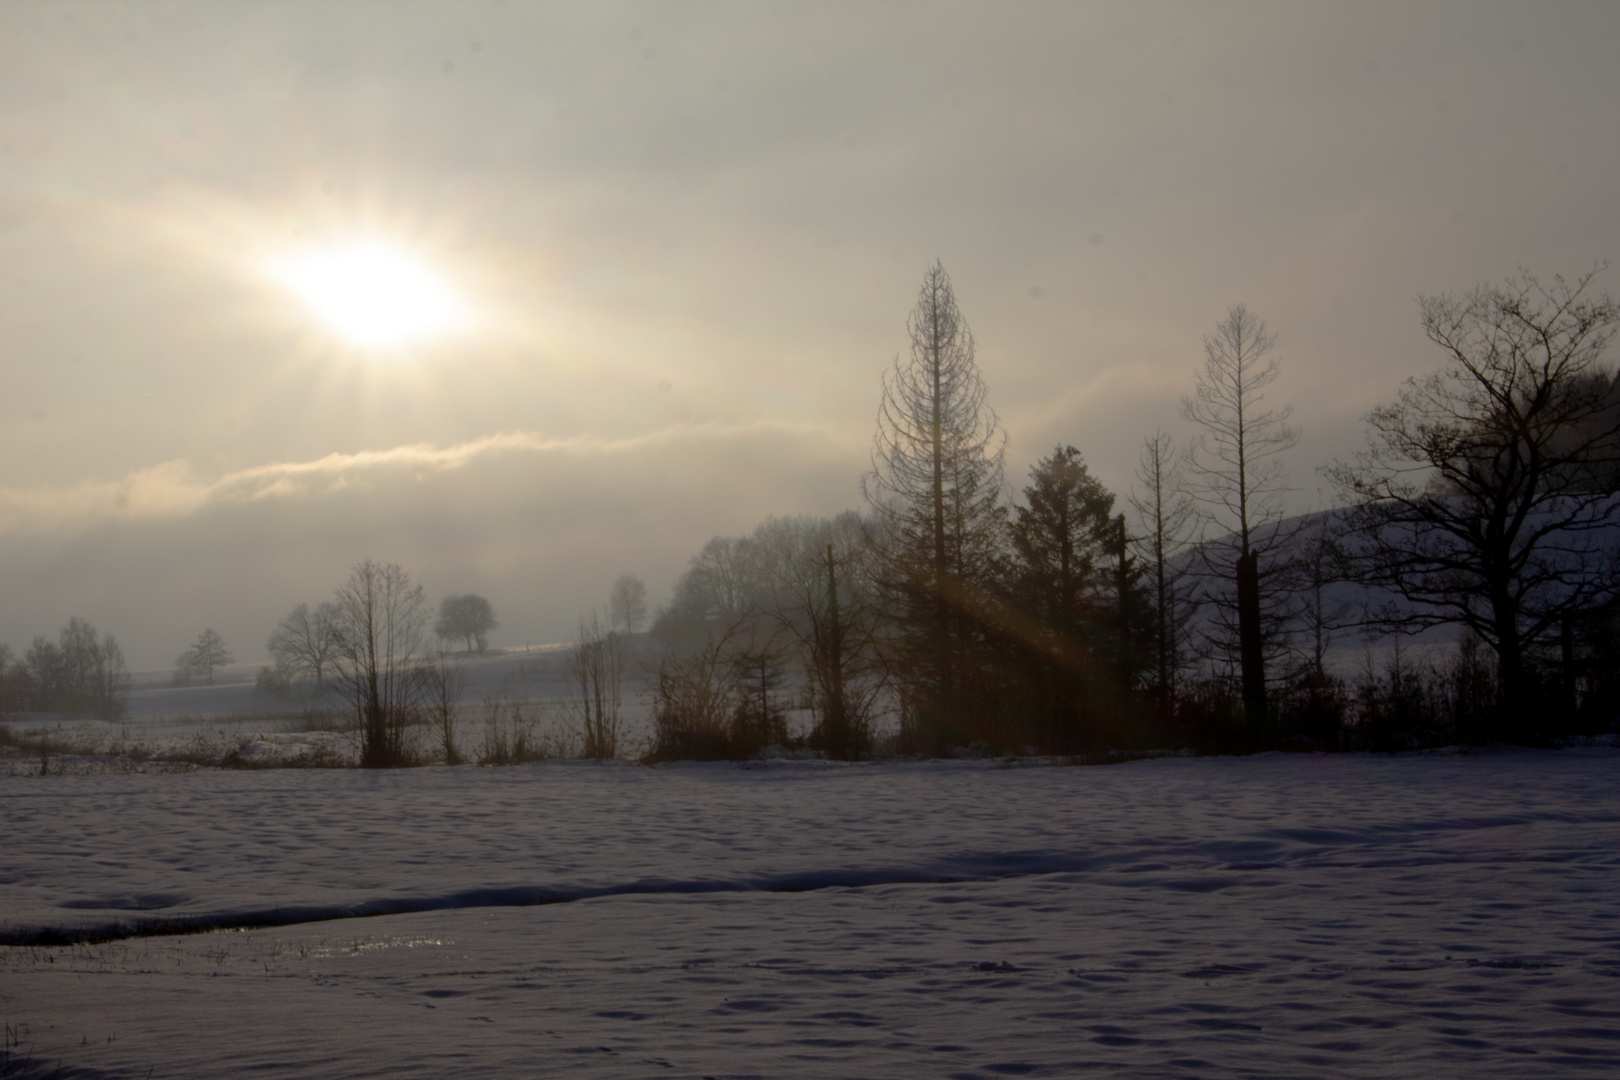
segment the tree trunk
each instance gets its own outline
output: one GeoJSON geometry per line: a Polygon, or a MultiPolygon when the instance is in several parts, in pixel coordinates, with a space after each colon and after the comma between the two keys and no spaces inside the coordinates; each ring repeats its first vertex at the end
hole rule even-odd
{"type": "Polygon", "coordinates": [[[1260,613],[1257,555],[1250,553],[1239,557],[1237,564],[1237,591],[1242,689],[1246,721],[1251,733],[1266,722],[1267,704],[1260,613]]]}
{"type": "Polygon", "coordinates": [[[824,660],[826,666],[823,739],[828,757],[843,761],[850,756],[848,716],[846,712],[842,664],[843,636],[837,593],[836,561],[834,557],[833,545],[829,543],[826,548],[828,618],[826,654],[824,660]]]}
{"type": "Polygon", "coordinates": [[[1563,707],[1566,712],[1566,724],[1577,712],[1577,700],[1573,619],[1567,614],[1560,619],[1560,670],[1563,695],[1563,707]]]}
{"type": "Polygon", "coordinates": [[[1497,639],[1499,696],[1502,713],[1497,726],[1498,734],[1534,738],[1537,733],[1534,715],[1524,663],[1523,644],[1519,630],[1516,608],[1506,594],[1493,598],[1493,617],[1497,639]]]}
{"type": "Polygon", "coordinates": [[[1133,649],[1130,642],[1128,539],[1125,517],[1122,513],[1117,516],[1115,523],[1116,564],[1115,575],[1117,619],[1117,636],[1116,673],[1122,688],[1129,690],[1132,684],[1131,661],[1133,649]]]}

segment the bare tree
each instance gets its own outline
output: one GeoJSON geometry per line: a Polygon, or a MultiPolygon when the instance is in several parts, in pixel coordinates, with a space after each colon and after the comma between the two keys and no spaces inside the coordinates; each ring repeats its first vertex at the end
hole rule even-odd
{"type": "Polygon", "coordinates": [[[798,645],[819,720],[812,738],[828,756],[837,760],[859,757],[869,749],[887,678],[879,657],[880,607],[874,594],[872,556],[861,516],[849,511],[832,519],[795,518],[766,520],[752,535],[768,586],[763,604],[766,615],[798,645]]]}
{"type": "Polygon", "coordinates": [[[972,706],[965,700],[966,667],[973,652],[973,596],[993,577],[1005,541],[1004,470],[1005,438],[976,364],[974,340],[941,263],[936,262],[926,273],[908,324],[912,353],[904,365],[898,358],[884,380],[870,471],[861,486],[874,516],[876,547],[885,563],[884,579],[908,642],[902,665],[914,716],[910,726],[922,740],[937,746],[951,739],[963,739],[972,706]]]}
{"type": "Polygon", "coordinates": [[[1612,535],[1620,510],[1615,481],[1620,464],[1620,401],[1602,356],[1620,326],[1620,307],[1606,294],[1593,295],[1592,282],[1601,266],[1570,283],[1558,276],[1547,286],[1525,271],[1501,286],[1481,286],[1465,296],[1430,296],[1419,299],[1424,332],[1447,356],[1441,370],[1408,380],[1395,402],[1368,413],[1369,448],[1352,461],[1335,463],[1326,474],[1359,504],[1355,535],[1368,573],[1407,601],[1407,627],[1460,623],[1496,652],[1499,690],[1510,721],[1529,727],[1536,722],[1527,652],[1560,631],[1567,620],[1608,611],[1620,600],[1620,571],[1612,535]]]}
{"type": "Polygon", "coordinates": [[[464,639],[469,653],[475,648],[481,654],[487,650],[487,632],[499,628],[490,601],[477,594],[448,595],[441,602],[438,619],[435,625],[435,635],[444,640],[464,639]]]}
{"type": "Polygon", "coordinates": [[[127,696],[132,680],[120,645],[110,633],[103,636],[91,674],[90,691],[93,713],[105,719],[115,719],[123,715],[127,707],[127,696]]]}
{"type": "Polygon", "coordinates": [[[706,622],[733,622],[745,619],[757,610],[760,586],[758,555],[748,538],[718,537],[709,540],[692,562],[687,577],[687,589],[702,605],[700,614],[706,622]]]}
{"type": "Polygon", "coordinates": [[[1295,553],[1289,568],[1290,587],[1298,599],[1294,615],[1303,632],[1304,642],[1300,651],[1305,672],[1320,684],[1328,678],[1325,661],[1329,646],[1338,632],[1364,623],[1358,607],[1335,593],[1335,588],[1352,577],[1340,535],[1344,525],[1339,512],[1327,511],[1305,522],[1291,544],[1295,553]]]}
{"type": "Polygon", "coordinates": [[[21,666],[26,686],[26,695],[36,708],[48,710],[55,708],[54,702],[68,690],[63,674],[63,666],[59,647],[43,635],[36,635],[24,655],[21,666]]]}
{"type": "Polygon", "coordinates": [[[95,671],[99,661],[99,645],[96,629],[87,621],[74,615],[59,632],[58,644],[62,666],[62,678],[65,684],[82,694],[93,681],[95,671]]]}
{"type": "Polygon", "coordinates": [[[784,742],[787,737],[786,721],[781,699],[782,689],[787,677],[786,664],[787,653],[780,626],[772,626],[771,632],[757,633],[746,643],[734,651],[732,658],[736,696],[731,735],[735,748],[751,755],[768,746],[784,742]]]}
{"type": "Polygon", "coordinates": [[[1263,409],[1264,389],[1277,378],[1281,366],[1271,354],[1276,342],[1263,321],[1238,303],[1204,340],[1206,360],[1197,377],[1194,394],[1182,400],[1182,415],[1202,429],[1192,442],[1185,464],[1190,488],[1198,500],[1206,525],[1222,534],[1204,545],[1206,564],[1216,579],[1235,583],[1234,593],[1216,592],[1212,596],[1222,610],[1234,612],[1245,714],[1251,724],[1265,723],[1267,712],[1265,669],[1266,634],[1262,621],[1263,580],[1276,568],[1260,560],[1279,540],[1274,529],[1262,540],[1260,528],[1282,521],[1286,474],[1281,455],[1297,443],[1298,431],[1287,423],[1291,408],[1263,409]]]}
{"type": "Polygon", "coordinates": [[[700,644],[684,652],[667,651],[656,674],[654,705],[654,742],[652,757],[663,760],[728,758],[737,754],[730,727],[736,711],[738,667],[735,662],[735,638],[743,629],[739,621],[717,629],[700,644]]]}
{"type": "Polygon", "coordinates": [[[465,762],[458,740],[460,696],[465,686],[465,677],[454,657],[442,648],[425,659],[418,669],[418,678],[428,721],[437,734],[445,764],[453,766],[465,762]]]}
{"type": "Polygon", "coordinates": [[[580,620],[575,644],[568,657],[569,670],[579,691],[585,757],[599,759],[613,758],[617,754],[621,723],[621,703],[626,660],[623,640],[616,632],[603,630],[596,612],[580,620]]]}
{"type": "Polygon", "coordinates": [[[412,584],[409,575],[396,564],[381,565],[369,559],[357,564],[335,595],[337,643],[335,687],[354,709],[361,739],[361,766],[386,767],[402,764],[407,756],[406,734],[420,697],[421,683],[417,668],[429,615],[422,588],[412,584]]]}
{"type": "Polygon", "coordinates": [[[127,708],[127,693],[132,681],[120,645],[111,634],[99,637],[90,622],[75,616],[60,630],[57,643],[37,636],[20,663],[9,663],[5,676],[8,692],[39,710],[77,713],[86,712],[108,720],[119,718],[127,708]]]}
{"type": "Polygon", "coordinates": [[[192,678],[201,677],[211,686],[215,669],[233,661],[233,656],[225,646],[223,637],[211,628],[204,630],[187,650],[176,659],[175,682],[182,685],[189,683],[192,678]]]}
{"type": "Polygon", "coordinates": [[[1173,705],[1182,654],[1182,635],[1186,617],[1190,614],[1192,599],[1185,578],[1185,566],[1172,560],[1186,544],[1195,509],[1181,488],[1180,457],[1171,438],[1160,430],[1145,440],[1136,475],[1138,484],[1130,499],[1144,527],[1138,542],[1146,554],[1154,607],[1153,648],[1155,687],[1162,716],[1168,716],[1173,705]]]}
{"type": "Polygon", "coordinates": [[[22,706],[25,679],[22,665],[10,645],[0,641],[0,719],[11,713],[19,710],[22,706]]]}
{"type": "Polygon", "coordinates": [[[634,636],[647,619],[646,586],[640,578],[632,574],[624,574],[613,583],[610,604],[610,627],[629,636],[634,636]]]}
{"type": "Polygon", "coordinates": [[[266,645],[280,672],[288,678],[308,678],[312,683],[316,695],[324,693],[327,670],[333,659],[337,643],[335,628],[337,609],[331,602],[323,602],[312,610],[308,604],[299,604],[277,624],[266,645]]]}
{"type": "Polygon", "coordinates": [[[727,633],[757,618],[768,587],[762,574],[761,553],[753,538],[715,536],[707,542],[678,581],[672,603],[659,615],[652,632],[677,653],[688,653],[700,648],[717,633],[727,633]]]}

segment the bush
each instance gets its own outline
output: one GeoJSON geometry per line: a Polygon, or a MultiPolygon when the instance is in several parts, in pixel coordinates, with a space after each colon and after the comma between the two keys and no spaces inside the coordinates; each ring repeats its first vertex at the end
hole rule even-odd
{"type": "Polygon", "coordinates": [[[554,735],[548,736],[538,731],[540,714],[533,706],[525,710],[523,703],[500,698],[486,698],[483,707],[483,721],[477,760],[480,765],[512,765],[565,756],[566,749],[554,735]]]}
{"type": "Polygon", "coordinates": [[[1343,748],[1342,734],[1350,706],[1348,690],[1342,679],[1308,667],[1288,683],[1277,696],[1277,731],[1282,747],[1287,749],[1333,751],[1343,748]]]}
{"type": "Polygon", "coordinates": [[[664,657],[657,675],[654,715],[654,743],[647,757],[652,761],[695,760],[735,760],[752,756],[755,751],[737,743],[737,709],[735,669],[728,657],[725,640],[713,641],[684,659],[671,655],[664,657]]]}
{"type": "Polygon", "coordinates": [[[276,696],[288,696],[292,690],[292,681],[288,673],[279,665],[273,667],[266,665],[260,667],[255,680],[254,693],[259,695],[276,696]]]}
{"type": "Polygon", "coordinates": [[[1208,679],[1187,684],[1177,696],[1175,720],[1186,744],[1201,754],[1251,752],[1256,741],[1245,722],[1242,700],[1237,688],[1230,679],[1208,679]]]}

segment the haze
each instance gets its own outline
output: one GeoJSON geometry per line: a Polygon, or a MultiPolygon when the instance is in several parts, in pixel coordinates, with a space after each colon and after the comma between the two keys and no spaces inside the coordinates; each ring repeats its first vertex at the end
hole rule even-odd
{"type": "Polygon", "coordinates": [[[904,321],[926,266],[942,259],[979,345],[978,361],[1010,439],[1014,483],[1056,443],[1074,443],[1113,491],[1126,492],[1143,436],[1186,433],[1177,411],[1216,319],[1240,301],[1268,320],[1285,366],[1272,400],[1293,403],[1304,436],[1289,462],[1299,510],[1321,504],[1315,467],[1360,445],[1363,412],[1440,358],[1419,331],[1414,298],[1529,271],[1575,276],[1620,251],[1613,106],[1620,97],[1620,11],[1609,5],[1369,4],[548,5],[392,4],[11,4],[0,8],[0,565],[0,639],[19,647],[79,614],[121,639],[133,667],[162,668],[205,625],[218,629],[243,660],[260,659],[268,630],[295,602],[323,600],[361,557],[401,563],[429,592],[488,595],[502,621],[494,645],[563,640],[622,572],[643,575],[656,602],[708,536],[746,531],[770,514],[830,513],[859,505],[883,368],[906,344],[904,321]],[[292,252],[370,244],[407,253],[465,309],[452,334],[339,334],[269,270],[292,252]]]}

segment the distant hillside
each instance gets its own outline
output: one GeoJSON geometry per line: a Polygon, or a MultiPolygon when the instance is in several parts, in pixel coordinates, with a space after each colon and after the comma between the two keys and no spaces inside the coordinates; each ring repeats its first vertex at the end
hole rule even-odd
{"type": "MultiPolygon", "coordinates": [[[[1352,675],[1364,671],[1369,660],[1380,667],[1396,647],[1417,660],[1445,655],[1466,635],[1459,625],[1422,626],[1421,610],[1396,592],[1358,578],[1354,568],[1355,540],[1345,536],[1348,509],[1336,509],[1293,516],[1255,531],[1253,545],[1262,552],[1261,569],[1270,568],[1275,587],[1266,594],[1267,611],[1274,615],[1278,652],[1295,660],[1312,652],[1316,611],[1321,611],[1327,648],[1323,664],[1336,675],[1352,675]],[[1315,600],[1309,563],[1324,540],[1347,551],[1325,552],[1320,600],[1315,600]],[[1335,563],[1340,554],[1350,556],[1348,565],[1335,563]],[[1404,633],[1391,628],[1403,623],[1412,628],[1404,633]]],[[[1230,597],[1234,586],[1229,578],[1214,578],[1206,568],[1203,553],[1195,546],[1178,554],[1173,565],[1196,594],[1205,598],[1187,622],[1187,638],[1196,651],[1201,639],[1222,640],[1221,612],[1211,597],[1230,597]]],[[[1582,535],[1577,547],[1566,548],[1566,555],[1595,554],[1620,562],[1620,524],[1582,535]]],[[[1232,547],[1231,536],[1204,542],[1210,548],[1232,547]]],[[[1221,662],[1217,648],[1215,660],[1203,660],[1206,669],[1221,662]]]]}

